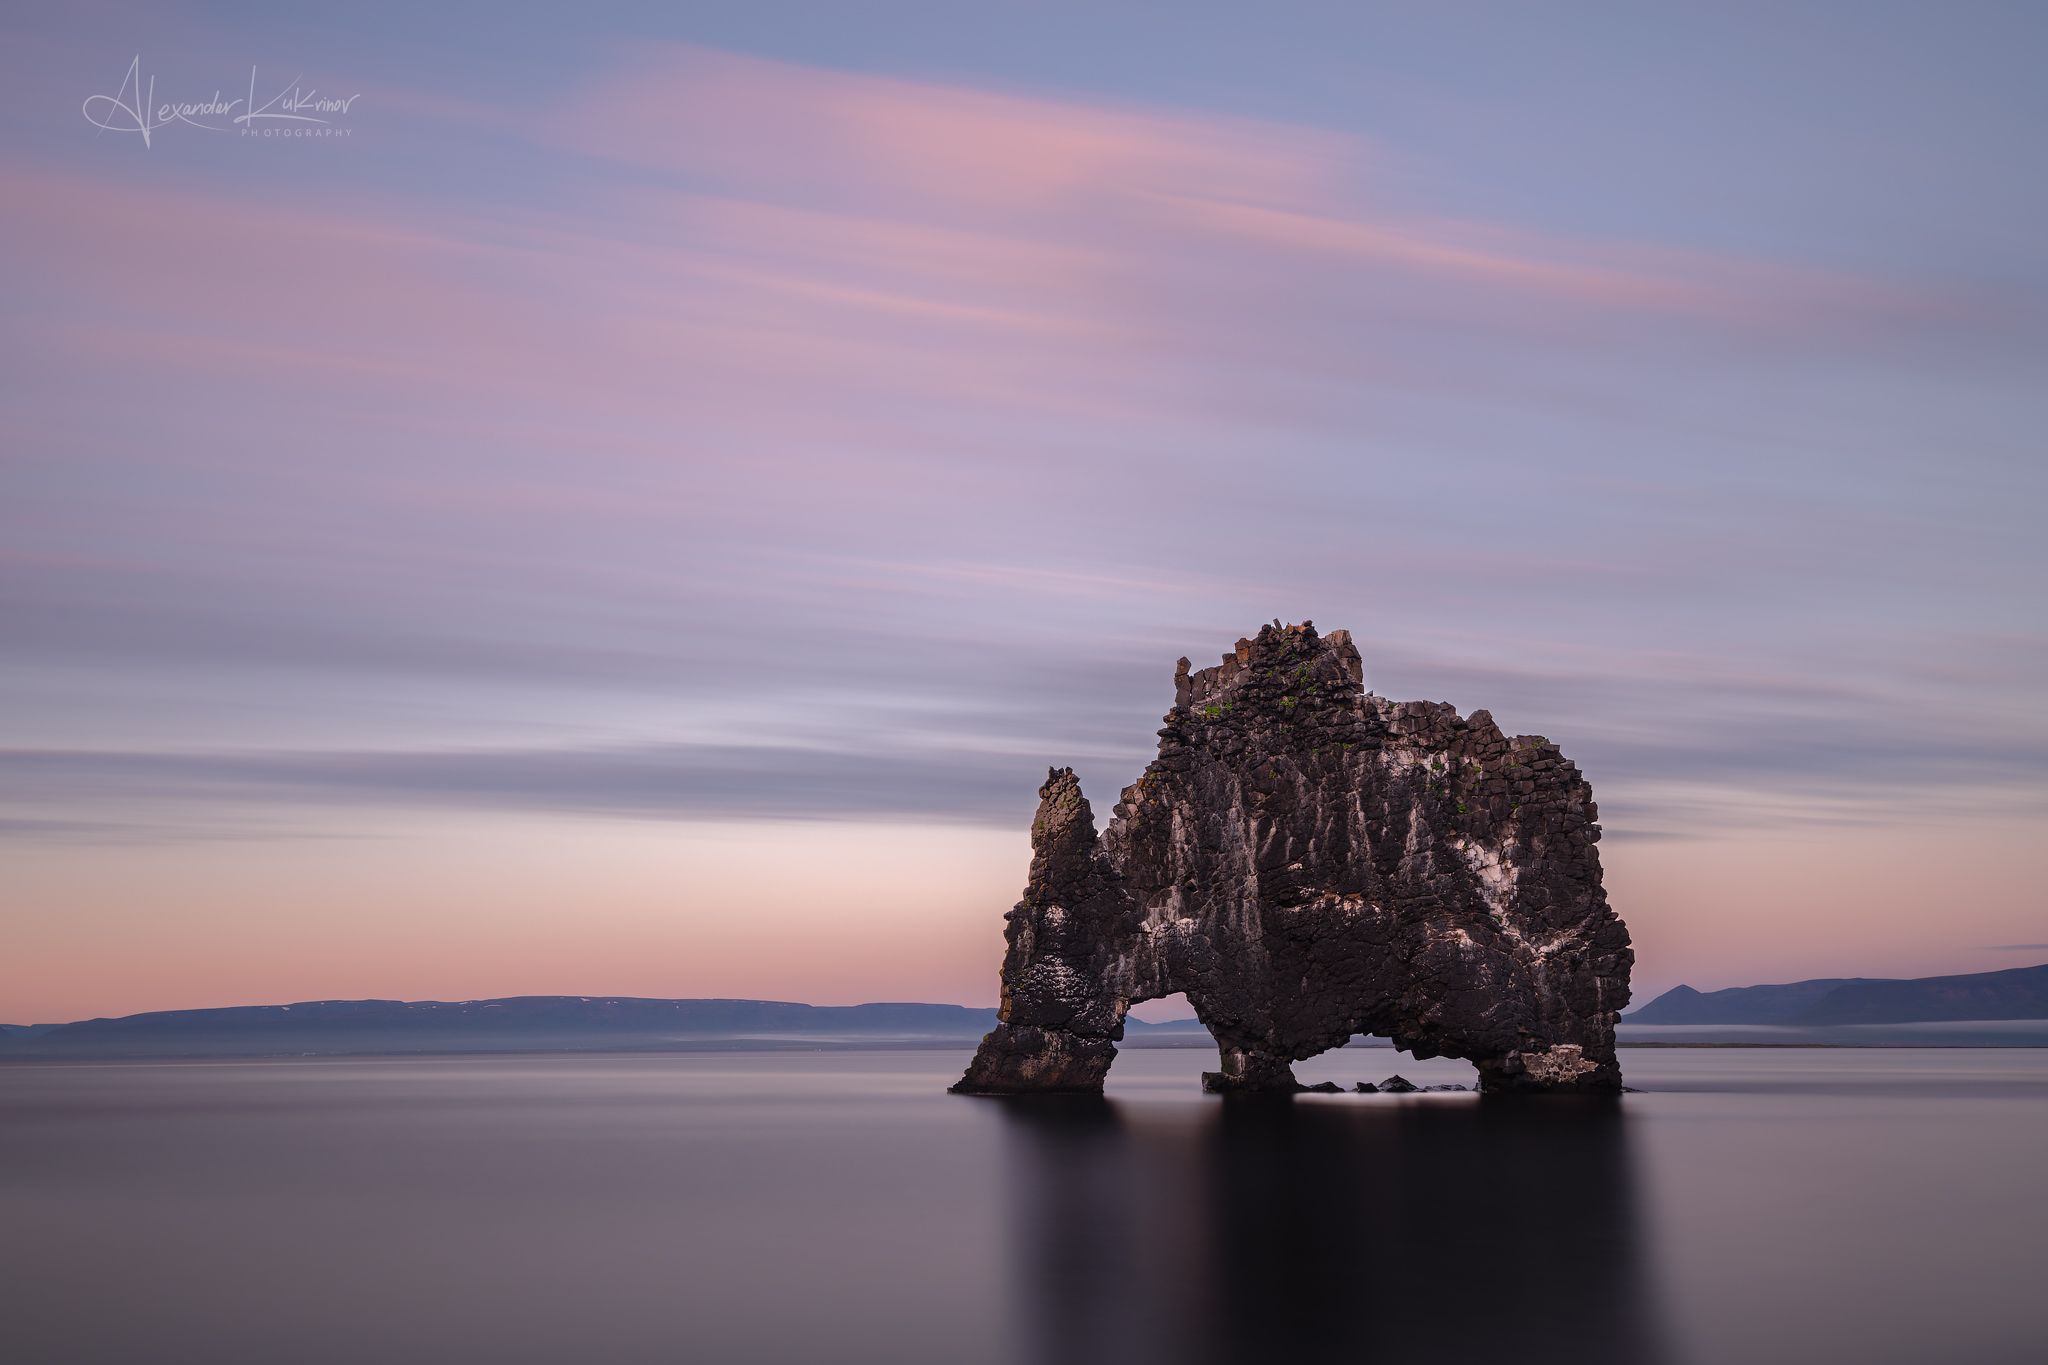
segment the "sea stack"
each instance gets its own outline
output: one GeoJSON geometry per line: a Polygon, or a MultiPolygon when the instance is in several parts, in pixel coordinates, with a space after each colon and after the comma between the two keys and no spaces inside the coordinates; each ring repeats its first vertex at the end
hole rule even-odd
{"type": "Polygon", "coordinates": [[[955,1091],[992,1094],[1101,1090],[1131,1004],[1183,991],[1218,1044],[1222,1069],[1205,1080],[1218,1091],[1298,1089],[1290,1064],[1369,1033],[1418,1055],[1463,1057],[1476,1064],[1482,1091],[1619,1091],[1614,1025],[1627,1000],[1633,956],[1626,927],[1606,903],[1597,850],[1597,812],[1588,783],[1546,738],[1504,735],[1485,710],[1462,718],[1448,704],[1389,701],[1365,690],[1361,659],[1347,632],[1272,624],[1199,673],[1180,660],[1156,758],[1121,796],[1101,834],[1072,770],[1054,768],[1041,788],[1028,886],[1008,918],[1000,1016],[955,1091]]]}

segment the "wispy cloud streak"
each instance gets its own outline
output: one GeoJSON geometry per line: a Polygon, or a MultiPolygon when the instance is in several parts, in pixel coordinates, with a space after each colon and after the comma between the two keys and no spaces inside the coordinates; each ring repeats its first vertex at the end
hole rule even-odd
{"type": "MultiPolygon", "coordinates": [[[[1928,787],[2004,794],[2039,777],[2046,738],[2023,701],[2048,665],[2037,624],[2013,617],[2015,574],[2032,564],[2012,497],[1991,500],[1962,559],[1945,496],[1885,433],[1863,445],[1864,391],[1834,397],[1834,372],[1898,350],[1951,359],[2004,334],[2014,311],[1970,288],[1493,220],[1428,205],[1368,135],[1163,105],[823,69],[679,44],[639,43],[538,100],[491,105],[379,86],[423,138],[493,136],[523,147],[536,182],[501,198],[138,175],[128,165],[16,155],[0,242],[41,269],[29,299],[46,323],[8,346],[25,391],[3,418],[39,435],[13,460],[1,598],[13,647],[17,754],[86,808],[133,782],[178,782],[193,800],[331,793],[699,816],[722,809],[829,819],[865,810],[1008,819],[1013,754],[1135,769],[1164,663],[1279,615],[1353,626],[1389,689],[1520,713],[1642,800],[1636,827],[1727,820],[1727,792],[1852,793],[1857,810],[1924,808],[1928,787]],[[147,680],[214,694],[200,732],[123,708],[136,748],[103,753],[104,710],[147,680]],[[409,716],[459,693],[479,754],[451,753],[409,716]],[[233,716],[261,713],[307,755],[233,756],[233,716]],[[1960,592],[1992,607],[1981,631],[1947,630],[1960,592]],[[1954,648],[1877,653],[1938,623],[1954,648]],[[1788,363],[1820,376],[1796,398],[1777,376],[1788,363]],[[1833,653],[1811,647],[1814,620],[1842,622],[1833,653]]],[[[2031,476],[1988,454],[1974,476],[2023,496],[2031,476]]]]}

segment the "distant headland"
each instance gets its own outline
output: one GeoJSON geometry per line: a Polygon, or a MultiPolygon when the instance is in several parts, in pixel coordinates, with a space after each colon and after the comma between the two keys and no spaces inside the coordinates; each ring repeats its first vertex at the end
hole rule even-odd
{"type": "MultiPolygon", "coordinates": [[[[290,1056],[608,1052],[970,1046],[995,1026],[995,1009],[901,1001],[838,1006],[727,998],[677,999],[607,996],[526,996],[468,1001],[325,1000],[276,1005],[152,1012],[62,1024],[0,1025],[0,1061],[290,1056]]],[[[1831,978],[1703,993],[1681,985],[1622,1018],[1620,1045],[2048,1046],[2048,964],[1985,973],[1901,980],[1831,978]]],[[[1151,1023],[1129,1016],[1125,1046],[1207,1047],[1208,1031],[1194,1018],[1151,1023]]],[[[1389,1047],[1385,1040],[1357,1039],[1355,1045],[1389,1047]]]]}
{"type": "Polygon", "coordinates": [[[1625,1024],[1820,1027],[1960,1021],[2048,1020],[2048,964],[1979,973],[1906,979],[1826,978],[1779,984],[1730,988],[1704,993],[1682,984],[1623,1017],[1625,1024]]]}

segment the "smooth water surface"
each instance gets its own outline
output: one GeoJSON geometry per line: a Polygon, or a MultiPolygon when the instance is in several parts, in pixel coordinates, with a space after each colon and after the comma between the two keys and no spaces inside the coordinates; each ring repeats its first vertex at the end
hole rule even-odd
{"type": "MultiPolygon", "coordinates": [[[[2047,1051],[1627,1050],[1631,1094],[1617,1102],[1350,1095],[1229,1103],[1198,1094],[1205,1050],[1127,1050],[1106,1101],[989,1101],[945,1096],[965,1052],[850,1052],[5,1066],[0,1078],[0,1354],[26,1362],[839,1362],[1067,1365],[1149,1361],[2037,1362],[2048,1358],[2047,1051]]],[[[1470,1081],[1465,1065],[1350,1049],[1301,1065],[1302,1079],[1470,1081]]]]}

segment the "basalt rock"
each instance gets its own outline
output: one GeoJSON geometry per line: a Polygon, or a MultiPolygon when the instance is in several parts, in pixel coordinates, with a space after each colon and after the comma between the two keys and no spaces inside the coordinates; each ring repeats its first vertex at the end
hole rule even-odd
{"type": "Polygon", "coordinates": [[[1131,1004],[1183,991],[1220,1047],[1214,1089],[1296,1091],[1291,1065],[1362,1034],[1385,1036],[1413,1055],[1469,1058],[1486,1092],[1619,1090],[1613,1026],[1628,997],[1630,938],[1602,892],[1595,805],[1587,782],[1547,739],[1505,736],[1484,710],[1463,719],[1448,704],[1391,702],[1364,690],[1361,660],[1347,633],[1274,623],[1212,668],[1193,673],[1181,659],[1157,757],[1122,795],[1101,835],[1072,770],[1054,769],[1040,790],[1029,884],[1008,918],[1000,1019],[954,1090],[973,1093],[1100,1090],[1131,1004]]]}

